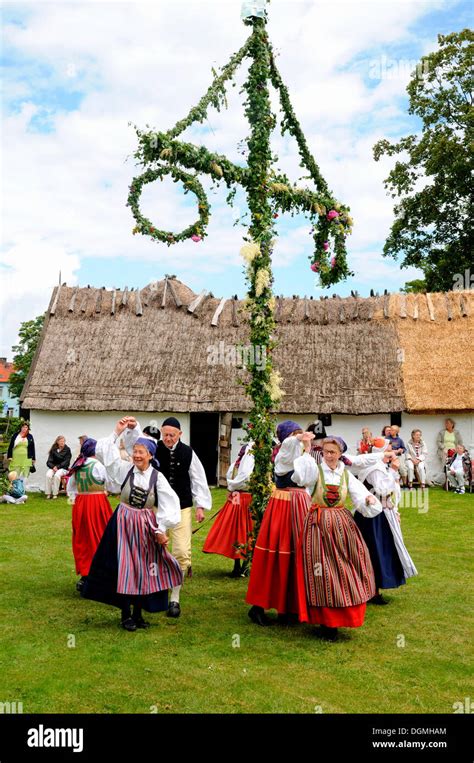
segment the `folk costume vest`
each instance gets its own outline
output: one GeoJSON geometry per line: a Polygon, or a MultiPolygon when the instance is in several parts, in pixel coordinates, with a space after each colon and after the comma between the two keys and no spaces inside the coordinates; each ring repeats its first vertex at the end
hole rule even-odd
{"type": "Polygon", "coordinates": [[[79,494],[84,493],[88,494],[93,493],[101,493],[105,492],[105,487],[104,483],[97,480],[93,474],[93,469],[98,460],[94,459],[75,470],[75,476],[77,491],[79,494]]]}
{"type": "Polygon", "coordinates": [[[321,465],[318,465],[319,477],[312,495],[312,503],[317,507],[336,508],[344,508],[348,493],[348,485],[349,477],[348,470],[345,468],[341,477],[340,485],[326,484],[323,470],[321,465]]]}
{"type": "Polygon", "coordinates": [[[160,463],[160,470],[164,475],[172,487],[179,497],[181,509],[192,507],[193,501],[191,486],[191,482],[189,474],[193,452],[192,448],[179,441],[174,450],[167,448],[162,441],[158,441],[156,456],[160,463]]]}
{"type": "Polygon", "coordinates": [[[148,489],[144,489],[139,487],[134,484],[134,467],[132,467],[121,486],[121,493],[120,498],[121,502],[127,504],[133,508],[140,509],[146,508],[151,509],[158,505],[157,490],[157,485],[158,471],[153,468],[148,489]]]}

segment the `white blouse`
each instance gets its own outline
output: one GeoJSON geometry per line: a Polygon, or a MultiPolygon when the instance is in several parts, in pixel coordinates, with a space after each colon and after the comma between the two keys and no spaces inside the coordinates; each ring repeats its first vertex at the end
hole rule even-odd
{"type": "MultiPolygon", "coordinates": [[[[348,491],[355,509],[360,512],[363,516],[370,517],[374,517],[382,511],[382,507],[377,498],[374,504],[366,504],[366,500],[367,496],[372,495],[358,479],[348,470],[348,491]]],[[[297,484],[303,486],[311,486],[312,493],[319,478],[319,471],[318,466],[314,460],[307,452],[294,461],[294,473],[291,479],[297,484]]],[[[328,465],[324,459],[320,465],[323,471],[326,484],[330,484],[339,485],[346,466],[340,461],[333,471],[328,465]]]]}
{"type": "MultiPolygon", "coordinates": [[[[212,507],[212,499],[203,465],[193,450],[189,473],[191,490],[193,501],[195,506],[209,511],[212,507]]],[[[147,437],[143,433],[140,425],[137,421],[137,426],[133,429],[125,429],[121,436],[124,438],[124,444],[128,453],[132,453],[134,444],[139,437],[147,437]]],[[[175,444],[171,450],[175,449],[178,443],[175,444]]]]}
{"type": "Polygon", "coordinates": [[[236,474],[234,478],[232,476],[236,461],[233,462],[229,468],[226,475],[228,490],[231,492],[239,490],[240,491],[245,491],[248,486],[248,481],[254,469],[254,456],[252,450],[254,443],[250,442],[241,460],[236,474]]]}
{"type": "MultiPolygon", "coordinates": [[[[168,528],[176,527],[181,522],[181,514],[179,498],[162,473],[158,472],[158,476],[156,484],[158,500],[158,505],[155,509],[159,532],[164,532],[168,528]]],[[[96,456],[103,464],[106,470],[108,478],[121,485],[132,468],[130,463],[125,461],[121,458],[118,443],[123,434],[119,435],[113,432],[110,436],[97,441],[96,450],[96,456]]],[[[141,471],[137,467],[133,467],[134,482],[136,486],[145,490],[149,489],[150,479],[154,469],[150,465],[145,471],[141,471]]]]}

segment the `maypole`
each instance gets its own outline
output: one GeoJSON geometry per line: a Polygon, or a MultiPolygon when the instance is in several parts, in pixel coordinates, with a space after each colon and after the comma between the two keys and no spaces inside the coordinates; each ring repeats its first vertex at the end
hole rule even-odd
{"type": "Polygon", "coordinates": [[[314,249],[309,258],[311,270],[318,275],[320,285],[326,288],[351,274],[347,265],[345,239],[352,226],[349,209],[336,200],[330,191],[308,146],[304,134],[293,110],[289,94],[277,68],[271,44],[268,38],[266,0],[243,2],[242,19],[252,29],[248,40],[216,77],[207,92],[187,116],[167,132],[136,130],[139,142],[135,157],[147,170],[133,180],[129,190],[128,202],[136,222],[133,232],[149,236],[155,241],[169,245],[188,239],[198,242],[205,236],[211,208],[197,175],[204,173],[218,183],[223,181],[229,190],[227,201],[231,204],[238,186],[245,188],[251,220],[241,252],[245,261],[248,288],[246,303],[253,358],[265,359],[264,364],[250,361],[247,368],[249,378],[244,387],[252,403],[249,419],[252,425],[251,438],[254,442],[255,467],[251,478],[252,512],[255,522],[253,538],[249,539],[247,551],[249,558],[271,490],[273,415],[283,395],[278,372],[273,368],[272,355],[275,345],[274,332],[275,328],[272,263],[276,219],[282,212],[302,213],[310,220],[314,249]],[[226,102],[226,85],[245,58],[250,58],[249,74],[243,89],[246,93],[245,112],[249,125],[247,166],[236,165],[222,155],[177,139],[184,130],[195,122],[204,122],[210,105],[220,109],[226,102]],[[183,184],[185,193],[194,193],[198,203],[198,219],[180,233],[163,230],[141,215],[140,198],[143,185],[167,176],[183,184]],[[298,147],[301,167],[309,173],[304,178],[313,182],[314,188],[300,187],[275,170],[270,141],[277,120],[271,109],[269,84],[279,92],[282,115],[281,131],[294,137],[298,147]]]}

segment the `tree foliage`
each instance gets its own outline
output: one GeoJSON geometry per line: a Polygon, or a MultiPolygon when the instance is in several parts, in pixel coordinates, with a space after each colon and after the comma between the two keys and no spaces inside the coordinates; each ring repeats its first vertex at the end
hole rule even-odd
{"type": "Polygon", "coordinates": [[[44,321],[44,314],[31,320],[22,323],[19,332],[19,344],[12,346],[13,358],[13,362],[15,370],[11,375],[9,381],[9,386],[10,394],[20,399],[22,390],[38,345],[44,321]]]}
{"type": "MultiPolygon", "coordinates": [[[[474,33],[467,28],[462,32],[438,36],[439,49],[422,58],[407,87],[409,98],[409,113],[419,118],[423,124],[421,134],[405,136],[397,144],[381,139],[374,147],[374,157],[377,162],[383,155],[400,156],[385,182],[385,186],[393,198],[399,198],[394,210],[395,219],[382,254],[401,260],[401,267],[416,266],[424,272],[424,289],[430,291],[446,291],[452,289],[457,275],[473,267],[472,201],[473,141],[473,108],[472,104],[474,33]]],[[[420,290],[420,282],[416,281],[406,285],[407,290],[420,290]]]]}

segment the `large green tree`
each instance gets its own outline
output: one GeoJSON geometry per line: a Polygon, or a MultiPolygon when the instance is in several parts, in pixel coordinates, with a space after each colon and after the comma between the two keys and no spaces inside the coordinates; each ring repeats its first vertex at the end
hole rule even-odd
{"type": "Polygon", "coordinates": [[[12,352],[14,353],[13,362],[15,370],[11,375],[9,381],[10,394],[16,397],[20,398],[21,393],[33,359],[37,348],[44,321],[44,314],[31,320],[22,323],[19,332],[19,344],[12,346],[12,352]]]}
{"type": "Polygon", "coordinates": [[[446,291],[460,286],[459,274],[463,274],[464,289],[471,286],[469,270],[473,273],[472,190],[473,155],[473,106],[472,102],[474,33],[467,28],[462,32],[438,36],[439,49],[423,57],[412,76],[407,89],[409,96],[409,113],[419,118],[422,123],[421,134],[405,136],[397,144],[381,139],[374,147],[374,157],[377,162],[382,155],[401,155],[385,182],[385,186],[392,196],[399,199],[394,209],[395,219],[382,254],[397,259],[401,257],[401,267],[415,266],[423,271],[424,279],[406,283],[405,290],[446,291]]]}

